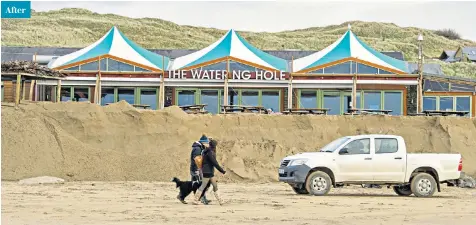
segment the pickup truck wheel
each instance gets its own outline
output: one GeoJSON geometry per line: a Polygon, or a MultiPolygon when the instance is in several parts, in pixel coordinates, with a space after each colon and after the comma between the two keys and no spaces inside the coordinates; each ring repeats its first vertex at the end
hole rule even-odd
{"type": "Polygon", "coordinates": [[[411,186],[409,185],[405,185],[403,186],[393,186],[393,190],[398,194],[396,195],[403,196],[409,196],[413,193],[411,189],[411,186]]]}
{"type": "Polygon", "coordinates": [[[315,171],[309,175],[306,181],[306,186],[305,184],[306,189],[310,194],[318,196],[326,195],[330,190],[332,185],[332,183],[331,179],[327,173],[320,171],[315,171]]]}
{"type": "Polygon", "coordinates": [[[309,193],[306,189],[305,187],[300,188],[298,187],[292,187],[295,193],[298,194],[309,194],[309,193]]]}
{"type": "Polygon", "coordinates": [[[433,195],[437,188],[437,184],[434,178],[430,174],[426,173],[419,173],[412,179],[411,184],[411,190],[417,198],[418,197],[430,197],[433,195]]]}

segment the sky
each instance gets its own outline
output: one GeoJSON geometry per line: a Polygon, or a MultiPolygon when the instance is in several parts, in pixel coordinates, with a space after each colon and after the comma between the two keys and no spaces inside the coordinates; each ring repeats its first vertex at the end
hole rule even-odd
{"type": "Polygon", "coordinates": [[[218,28],[227,30],[232,28],[236,30],[260,32],[264,31],[271,32],[340,24],[348,21],[357,20],[373,22],[387,22],[396,24],[403,27],[417,27],[435,30],[450,28],[455,30],[465,39],[476,41],[476,26],[471,22],[476,20],[476,1],[407,1],[397,2],[380,0],[382,1],[352,1],[348,2],[338,1],[301,2],[293,1],[231,2],[219,2],[215,1],[201,2],[194,1],[188,2],[169,2],[123,1],[116,2],[110,1],[68,1],[62,2],[32,1],[32,8],[37,11],[57,10],[63,8],[84,8],[99,13],[111,13],[134,18],[152,17],[170,21],[182,25],[187,25],[218,28]]]}

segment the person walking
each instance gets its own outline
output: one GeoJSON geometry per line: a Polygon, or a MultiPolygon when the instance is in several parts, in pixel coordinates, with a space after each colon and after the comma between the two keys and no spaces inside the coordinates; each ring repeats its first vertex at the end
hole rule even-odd
{"type": "Polygon", "coordinates": [[[214,172],[215,168],[223,174],[227,173],[219,164],[216,159],[216,148],[218,144],[216,140],[210,139],[210,147],[205,149],[202,154],[202,160],[203,158],[202,167],[203,179],[201,185],[197,191],[194,200],[193,204],[198,206],[200,197],[209,183],[213,186],[213,190],[215,197],[220,205],[224,203],[219,193],[217,184],[216,179],[214,176],[214,172]]]}
{"type": "MultiPolygon", "coordinates": [[[[205,149],[209,147],[209,139],[203,134],[199,141],[194,142],[192,145],[191,157],[190,172],[191,176],[191,180],[193,183],[193,185],[198,185],[202,181],[203,175],[201,171],[202,163],[202,154],[205,149]]],[[[201,197],[201,199],[202,203],[207,204],[211,201],[206,200],[205,192],[201,197]]]]}

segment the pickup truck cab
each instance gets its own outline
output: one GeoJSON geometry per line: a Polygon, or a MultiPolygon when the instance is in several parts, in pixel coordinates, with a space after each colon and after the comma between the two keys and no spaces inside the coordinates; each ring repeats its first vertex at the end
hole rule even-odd
{"type": "Polygon", "coordinates": [[[316,152],[303,153],[287,157],[282,160],[278,172],[280,181],[290,184],[295,192],[299,194],[326,195],[332,187],[342,186],[346,184],[380,184],[392,186],[397,195],[406,196],[413,194],[418,197],[431,197],[436,190],[440,191],[440,183],[446,183],[460,178],[462,167],[462,159],[460,154],[444,154],[434,153],[408,154],[404,139],[400,136],[374,134],[342,137],[331,142],[316,152]]]}

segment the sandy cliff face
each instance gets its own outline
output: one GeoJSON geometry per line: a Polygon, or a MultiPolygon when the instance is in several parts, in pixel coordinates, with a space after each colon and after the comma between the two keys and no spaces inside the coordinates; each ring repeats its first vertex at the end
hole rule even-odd
{"type": "Polygon", "coordinates": [[[326,116],[240,115],[188,115],[175,106],[161,111],[140,111],[123,102],[104,107],[87,103],[63,103],[57,104],[41,102],[21,105],[17,108],[10,105],[2,105],[2,180],[12,180],[44,175],[60,177],[69,180],[112,180],[169,181],[174,175],[188,180],[188,172],[191,144],[204,133],[219,140],[217,156],[228,172],[226,176],[218,178],[225,181],[277,181],[277,169],[280,160],[287,155],[314,150],[343,135],[349,135],[375,133],[400,135],[405,138],[410,152],[461,153],[464,158],[464,171],[476,176],[476,120],[467,118],[433,117],[394,117],[372,116],[360,117],[326,116]]]}

